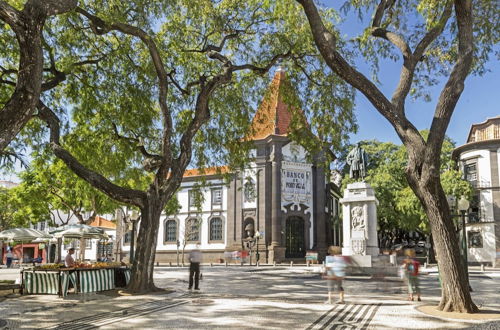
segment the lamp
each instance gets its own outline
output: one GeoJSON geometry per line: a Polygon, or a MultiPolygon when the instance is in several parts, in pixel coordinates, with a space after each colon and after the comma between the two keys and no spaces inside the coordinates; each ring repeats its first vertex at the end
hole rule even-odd
{"type": "Polygon", "coordinates": [[[256,247],[257,245],[256,252],[256,263],[257,265],[260,259],[259,249],[258,242],[261,236],[260,232],[257,230],[254,236],[256,240],[256,247]]]}
{"type": "Polygon", "coordinates": [[[469,201],[464,197],[466,196],[461,196],[461,198],[458,202],[458,210],[461,210],[459,211],[464,212],[468,210],[470,205],[469,201]]]}
{"type": "Polygon", "coordinates": [[[467,283],[469,283],[469,290],[472,291],[471,287],[470,287],[468,271],[468,262],[467,239],[466,229],[465,214],[467,210],[468,210],[470,205],[469,201],[464,197],[466,196],[461,196],[461,197],[457,204],[458,210],[459,210],[461,214],[462,224],[462,231],[463,229],[462,236],[462,245],[464,261],[464,265],[466,272],[467,283]]]}

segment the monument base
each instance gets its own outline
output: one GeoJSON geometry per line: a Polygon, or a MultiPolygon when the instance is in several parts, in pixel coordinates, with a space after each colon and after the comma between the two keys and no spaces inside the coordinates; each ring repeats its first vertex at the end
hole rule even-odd
{"type": "Polygon", "coordinates": [[[354,266],[365,268],[371,268],[372,266],[372,256],[370,255],[353,255],[349,256],[353,262],[354,266]]]}

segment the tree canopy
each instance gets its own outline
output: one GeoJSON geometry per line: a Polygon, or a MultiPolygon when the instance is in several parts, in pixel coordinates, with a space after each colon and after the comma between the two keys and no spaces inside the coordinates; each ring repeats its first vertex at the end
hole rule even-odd
{"type": "MultiPolygon", "coordinates": [[[[248,154],[242,139],[247,132],[252,114],[269,80],[267,73],[281,61],[288,69],[288,77],[303,93],[293,100],[295,106],[304,110],[313,132],[321,136],[320,147],[329,148],[342,145],[349,132],[356,128],[352,114],[353,89],[336,77],[328,74],[327,68],[317,51],[296,3],[229,0],[215,2],[201,1],[131,2],[81,1],[73,11],[45,19],[43,29],[43,77],[48,81],[37,105],[37,116],[43,121],[32,121],[27,125],[18,141],[29,146],[44,160],[52,159],[48,154],[53,153],[81,178],[120,203],[129,204],[141,209],[140,245],[134,260],[134,282],[140,290],[151,286],[152,276],[139,274],[141,270],[153,269],[159,215],[179,186],[184,171],[189,164],[199,167],[223,164],[241,164],[248,154]],[[332,121],[324,121],[325,115],[332,121]]],[[[11,80],[18,78],[17,48],[12,34],[5,28],[0,32],[12,46],[4,55],[9,60],[8,73],[11,80]]],[[[6,102],[12,91],[6,90],[1,101],[6,102]]],[[[325,15],[333,17],[331,11],[325,11],[325,15]]]]}

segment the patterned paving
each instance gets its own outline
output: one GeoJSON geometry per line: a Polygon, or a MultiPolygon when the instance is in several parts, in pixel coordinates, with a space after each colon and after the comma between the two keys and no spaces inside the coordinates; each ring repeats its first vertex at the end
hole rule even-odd
{"type": "Polygon", "coordinates": [[[380,303],[378,304],[346,304],[336,305],[325,313],[309,326],[306,330],[321,329],[366,329],[381,305],[380,303]]]}
{"type": "Polygon", "coordinates": [[[91,329],[110,324],[123,321],[124,320],[141,316],[182,305],[188,303],[188,300],[182,300],[178,301],[156,301],[134,306],[130,308],[110,313],[101,313],[67,322],[62,323],[48,328],[49,329],[72,330],[81,329],[91,329]]]}

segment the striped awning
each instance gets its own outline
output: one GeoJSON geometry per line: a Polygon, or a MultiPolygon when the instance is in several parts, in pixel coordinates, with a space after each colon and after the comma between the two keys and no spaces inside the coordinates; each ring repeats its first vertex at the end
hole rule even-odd
{"type": "Polygon", "coordinates": [[[109,269],[99,269],[79,270],[78,273],[79,279],[79,283],[78,292],[83,293],[95,292],[100,291],[111,290],[115,288],[115,269],[111,268],[109,269]]]}

